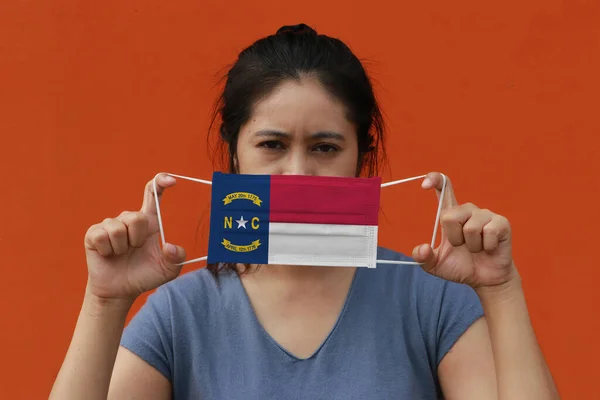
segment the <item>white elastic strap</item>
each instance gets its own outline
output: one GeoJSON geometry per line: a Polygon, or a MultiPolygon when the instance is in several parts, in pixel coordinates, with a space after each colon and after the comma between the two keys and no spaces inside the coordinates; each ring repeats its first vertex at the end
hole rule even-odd
{"type": "MultiPolygon", "coordinates": [[[[439,197],[438,206],[434,227],[431,243],[432,250],[434,248],[437,234],[443,201],[445,193],[447,179],[445,175],[441,173],[443,180],[442,189],[439,197]]],[[[424,178],[428,175],[422,175],[418,176],[395,181],[385,183],[381,185],[382,188],[399,184],[423,178],[424,178]]],[[[392,264],[415,265],[422,265],[425,263],[421,263],[410,261],[386,260],[376,260],[377,263],[384,264],[392,264]]]]}
{"type": "MultiPolygon", "coordinates": [[[[446,186],[447,179],[445,175],[441,173],[443,180],[442,190],[439,199],[437,212],[431,243],[432,250],[434,248],[441,212],[446,186]]],[[[160,209],[160,204],[157,192],[156,178],[160,173],[153,178],[153,190],[156,206],[158,221],[163,246],[166,242],[160,209]]],[[[425,175],[418,176],[390,182],[384,183],[380,186],[383,188],[419,179],[427,177],[425,175]]],[[[423,263],[393,260],[376,260],[377,263],[384,264],[422,265],[423,263]]],[[[165,173],[166,175],[205,184],[212,185],[211,181],[167,173],[165,173]]],[[[201,261],[207,260],[207,256],[197,258],[177,264],[179,266],[201,261]]]]}
{"type": "MultiPolygon", "coordinates": [[[[160,173],[154,177],[153,182],[153,189],[156,207],[157,215],[161,237],[162,242],[163,246],[166,242],[160,209],[159,200],[157,192],[157,188],[156,179],[160,173]]],[[[192,181],[201,183],[209,185],[213,185],[211,181],[178,175],[174,174],[166,173],[165,174],[170,176],[192,181]]],[[[181,266],[184,265],[201,261],[207,260],[207,256],[197,258],[180,263],[175,265],[181,266]]]]}

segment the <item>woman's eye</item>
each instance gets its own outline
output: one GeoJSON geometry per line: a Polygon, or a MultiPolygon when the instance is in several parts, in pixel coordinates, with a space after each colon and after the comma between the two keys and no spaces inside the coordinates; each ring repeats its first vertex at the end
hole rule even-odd
{"type": "Polygon", "coordinates": [[[283,144],[279,141],[267,141],[260,143],[260,145],[258,146],[263,147],[269,149],[281,149],[283,148],[283,144]]]}
{"type": "Polygon", "coordinates": [[[315,148],[314,149],[319,152],[334,152],[338,150],[337,146],[332,145],[328,144],[320,144],[322,145],[315,146],[315,148]]]}

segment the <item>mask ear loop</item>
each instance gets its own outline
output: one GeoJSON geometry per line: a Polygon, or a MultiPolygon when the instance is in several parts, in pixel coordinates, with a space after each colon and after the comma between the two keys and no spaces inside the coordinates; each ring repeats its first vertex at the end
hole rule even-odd
{"type": "MultiPolygon", "coordinates": [[[[159,200],[157,193],[157,189],[156,178],[160,173],[154,177],[153,182],[153,190],[156,207],[158,223],[161,236],[162,244],[164,246],[166,242],[160,209],[159,200]]],[[[169,173],[164,174],[174,177],[192,181],[209,185],[213,185],[211,181],[178,175],[169,173]]],[[[201,261],[207,260],[207,256],[205,256],[183,262],[175,265],[180,266],[201,261]]]]}
{"type": "MultiPolygon", "coordinates": [[[[441,192],[439,198],[436,218],[432,237],[431,244],[432,249],[434,248],[438,229],[442,206],[445,193],[447,178],[444,174],[441,174],[443,179],[443,183],[441,192]]],[[[399,184],[419,179],[425,178],[428,175],[422,175],[414,177],[385,183],[381,185],[382,188],[399,184]]],[[[409,261],[389,260],[376,260],[376,263],[385,264],[392,264],[415,265],[423,265],[423,263],[413,262],[409,261]]]]}

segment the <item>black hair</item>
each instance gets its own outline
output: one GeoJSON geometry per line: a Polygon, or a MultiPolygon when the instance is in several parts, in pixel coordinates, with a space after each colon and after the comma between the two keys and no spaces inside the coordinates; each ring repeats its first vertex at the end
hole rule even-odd
{"type": "MultiPolygon", "coordinates": [[[[315,77],[329,93],[346,106],[347,117],[356,127],[358,147],[357,175],[374,176],[378,174],[380,163],[385,161],[384,136],[384,120],[375,96],[372,84],[361,62],[342,40],[317,33],[314,29],[304,24],[280,27],[276,33],[259,39],[240,53],[236,61],[226,74],[224,87],[216,102],[209,130],[209,139],[214,125],[218,121],[218,150],[211,155],[220,156],[229,173],[236,173],[236,150],[240,129],[251,117],[253,106],[283,82],[289,80],[300,81],[304,76],[315,77]]],[[[220,271],[238,271],[235,264],[221,263],[206,266],[216,277],[220,271]]],[[[248,270],[247,264],[245,269],[242,273],[248,270]]]]}

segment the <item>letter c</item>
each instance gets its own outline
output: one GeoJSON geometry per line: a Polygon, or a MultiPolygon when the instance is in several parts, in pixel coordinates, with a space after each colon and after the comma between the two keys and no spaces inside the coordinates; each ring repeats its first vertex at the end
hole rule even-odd
{"type": "Polygon", "coordinates": [[[255,222],[256,222],[260,221],[258,217],[253,217],[251,221],[251,225],[254,230],[255,228],[255,230],[259,228],[258,222],[255,226],[255,222]]]}

